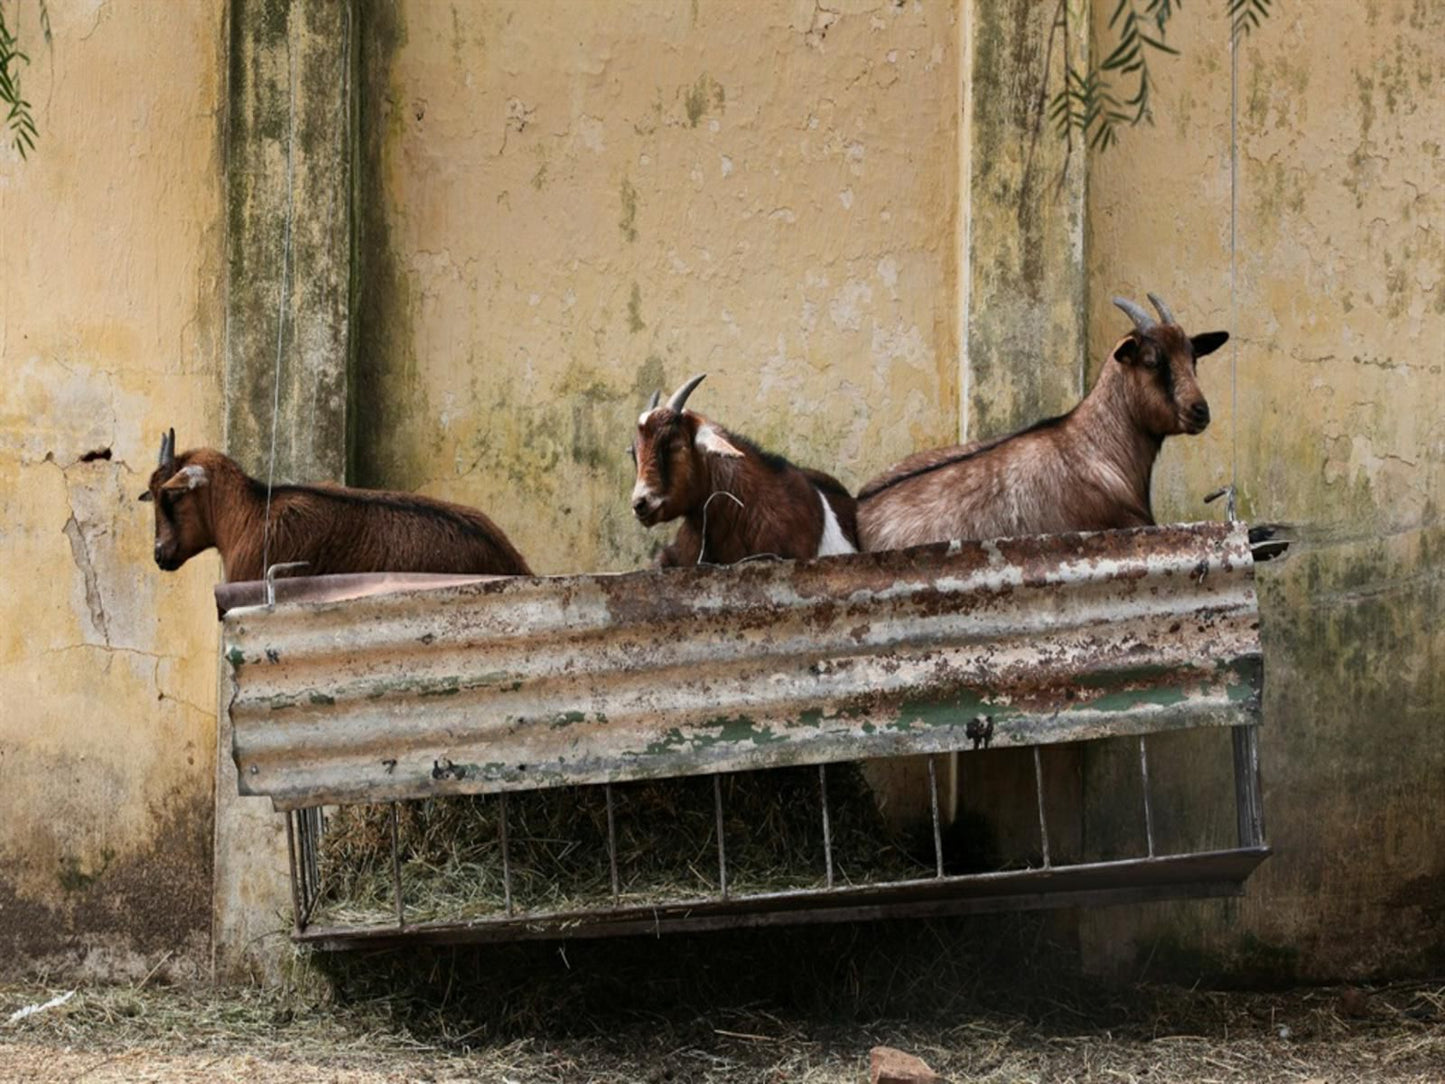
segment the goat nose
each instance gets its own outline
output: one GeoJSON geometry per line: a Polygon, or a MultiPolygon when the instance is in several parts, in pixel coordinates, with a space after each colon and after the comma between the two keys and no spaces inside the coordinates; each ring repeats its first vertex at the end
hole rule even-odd
{"type": "Polygon", "coordinates": [[[649,503],[648,499],[642,495],[634,499],[632,506],[635,514],[641,515],[647,510],[649,503]]]}
{"type": "Polygon", "coordinates": [[[1206,402],[1198,402],[1193,405],[1190,411],[1192,419],[1201,426],[1208,424],[1211,416],[1209,407],[1206,402]]]}

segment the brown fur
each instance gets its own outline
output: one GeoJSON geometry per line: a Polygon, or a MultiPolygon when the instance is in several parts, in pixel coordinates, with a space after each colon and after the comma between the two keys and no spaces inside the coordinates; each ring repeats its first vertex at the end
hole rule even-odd
{"type": "Polygon", "coordinates": [[[1228,337],[1223,331],[1189,338],[1176,324],[1161,324],[1145,332],[1134,331],[1115,346],[1090,392],[1071,412],[999,440],[937,449],[908,457],[866,484],[859,493],[858,530],[865,550],[892,549],[938,541],[1133,527],[1154,524],[1149,492],[1152,469],[1164,439],[1172,434],[1201,432],[1209,423],[1208,405],[1196,379],[1197,358],[1216,350],[1228,337]]]}
{"type": "Polygon", "coordinates": [[[694,412],[661,407],[650,411],[639,425],[633,445],[637,482],[663,498],[655,507],[633,507],[645,527],[681,518],[682,524],[675,539],[659,556],[659,566],[732,563],[754,556],[769,554],[784,558],[815,558],[826,528],[819,493],[827,500],[849,545],[858,548],[855,502],[840,482],[825,473],[796,466],[727,431],[694,412]],[[720,454],[698,447],[698,434],[707,426],[741,455],[720,454]],[[742,508],[725,494],[742,501],[742,508]]]}
{"type": "MultiPolygon", "coordinates": [[[[307,575],[390,571],[530,575],[526,561],[489,517],[474,509],[421,496],[324,484],[275,486],[271,493],[268,563],[308,562],[294,574],[307,575]]],[[[202,448],[176,456],[172,467],[156,469],[142,498],[154,501],[156,521],[155,559],[162,570],[174,570],[199,553],[214,546],[220,551],[227,582],[262,579],[263,528],[266,511],[266,485],[246,475],[236,463],[218,451],[202,448]],[[206,484],[187,489],[186,467],[204,467],[206,484]]]]}

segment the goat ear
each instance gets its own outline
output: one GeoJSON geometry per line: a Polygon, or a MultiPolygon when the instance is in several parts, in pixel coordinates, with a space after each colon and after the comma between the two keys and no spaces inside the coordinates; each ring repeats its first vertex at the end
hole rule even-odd
{"type": "Polygon", "coordinates": [[[190,491],[208,484],[209,479],[204,466],[193,464],[182,468],[177,472],[160,487],[164,490],[173,491],[190,491]]]}
{"type": "Polygon", "coordinates": [[[1133,365],[1138,363],[1140,359],[1140,344],[1136,336],[1130,335],[1123,338],[1115,347],[1111,355],[1114,359],[1125,365],[1133,365]]]}
{"type": "Polygon", "coordinates": [[[1190,340],[1196,359],[1207,355],[1216,351],[1226,343],[1229,337],[1229,333],[1225,331],[1215,331],[1192,336],[1190,340]]]}
{"type": "Polygon", "coordinates": [[[695,446],[699,449],[707,453],[731,457],[743,457],[743,452],[730,442],[722,431],[710,424],[705,424],[698,429],[694,440],[695,446]]]}

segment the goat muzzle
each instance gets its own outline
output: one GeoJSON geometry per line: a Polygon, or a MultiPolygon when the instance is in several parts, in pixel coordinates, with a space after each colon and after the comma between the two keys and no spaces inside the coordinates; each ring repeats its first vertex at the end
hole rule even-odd
{"type": "Polygon", "coordinates": [[[658,498],[648,495],[641,495],[634,498],[632,505],[633,510],[636,517],[642,525],[650,527],[656,522],[656,517],[662,502],[658,498]]]}
{"type": "Polygon", "coordinates": [[[1203,432],[1211,422],[1211,413],[1207,402],[1201,400],[1191,405],[1186,412],[1185,421],[1186,431],[1191,435],[1196,435],[1203,432]]]}

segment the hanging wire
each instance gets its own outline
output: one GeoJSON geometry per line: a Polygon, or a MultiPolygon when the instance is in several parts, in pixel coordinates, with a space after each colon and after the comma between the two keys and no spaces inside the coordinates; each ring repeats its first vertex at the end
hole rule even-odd
{"type": "Polygon", "coordinates": [[[1231,521],[1235,518],[1238,501],[1238,439],[1239,429],[1237,384],[1238,354],[1240,341],[1237,293],[1238,161],[1238,54],[1240,35],[1233,33],[1231,23],[1226,19],[1226,32],[1230,34],[1230,297],[1231,365],[1231,472],[1228,513],[1231,521]]]}
{"type": "Polygon", "coordinates": [[[288,8],[287,47],[289,102],[286,153],[286,210],[284,227],[282,272],[278,292],[278,319],[276,357],[273,378],[273,411],[271,421],[271,438],[267,477],[265,510],[263,522],[263,557],[261,567],[264,574],[269,562],[270,513],[279,421],[280,381],[289,295],[294,207],[294,125],[296,94],[295,67],[289,27],[289,12],[288,8]]]}

